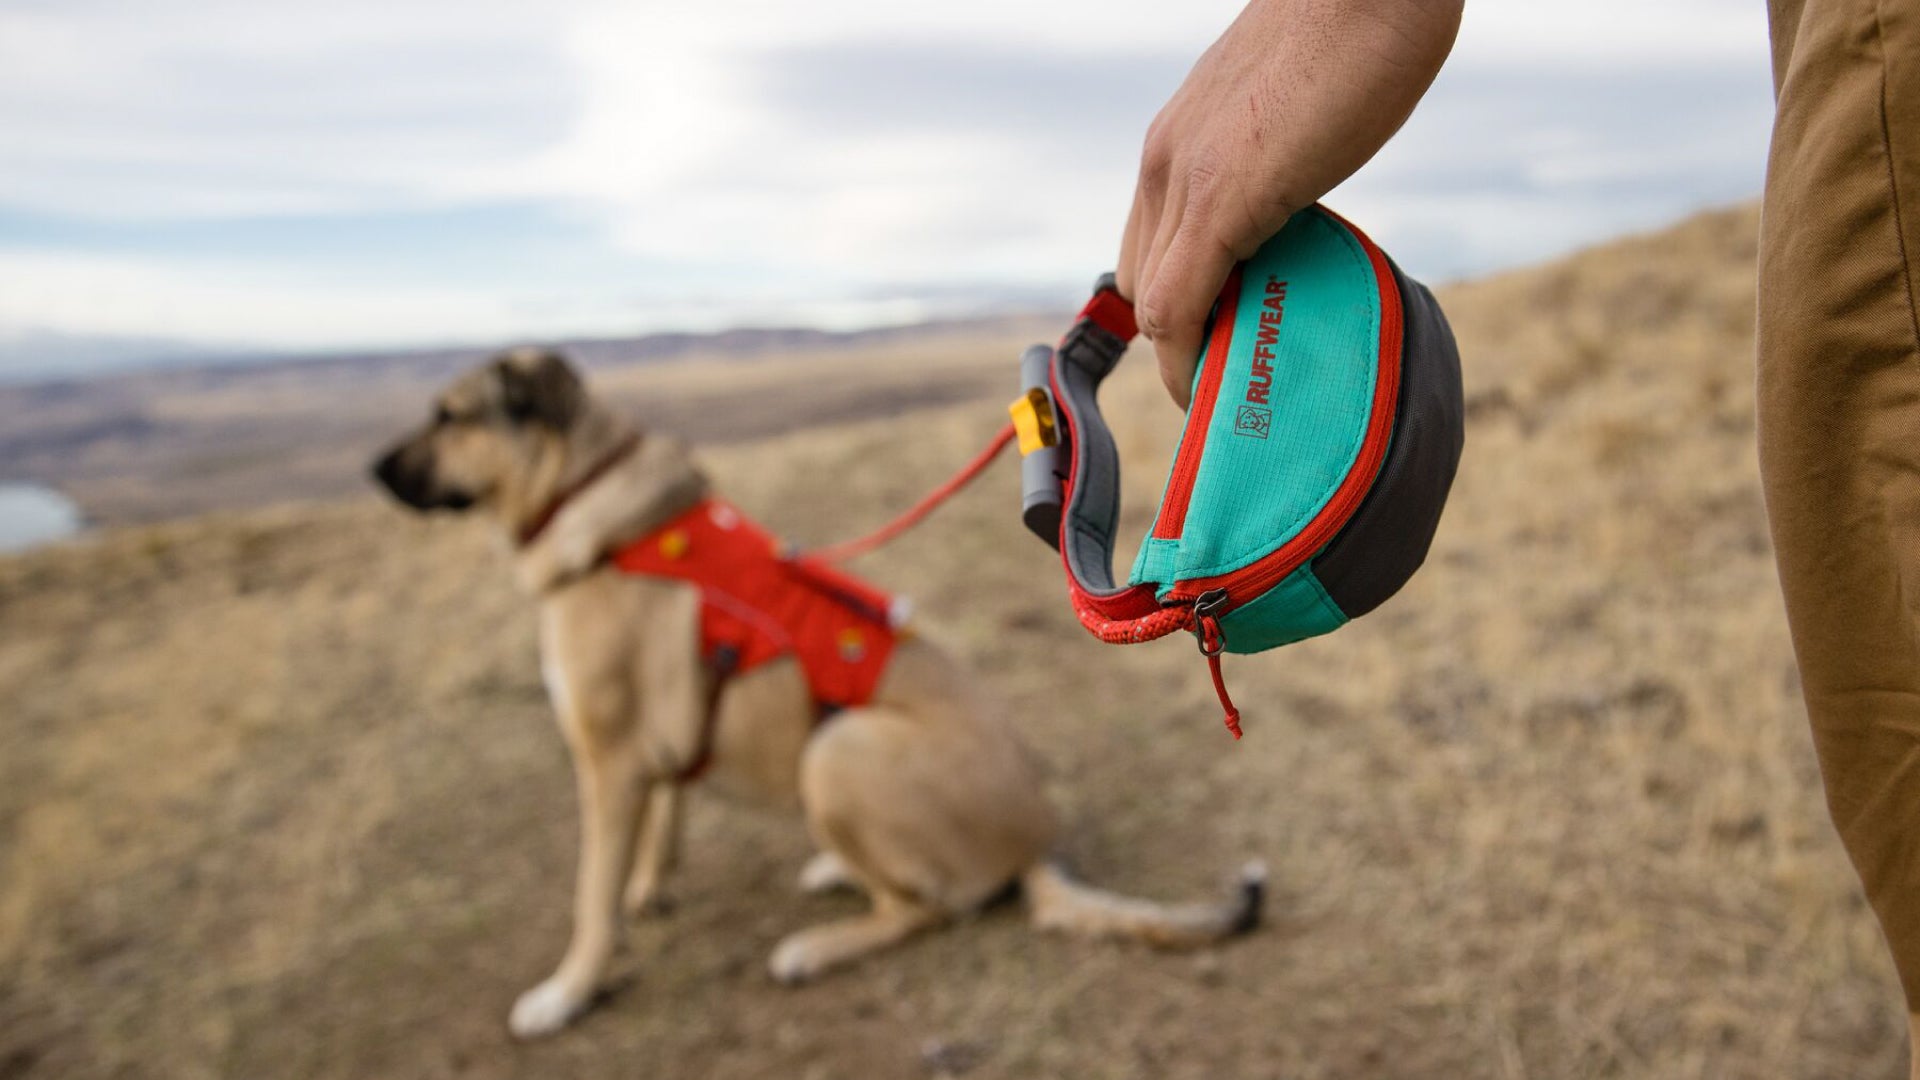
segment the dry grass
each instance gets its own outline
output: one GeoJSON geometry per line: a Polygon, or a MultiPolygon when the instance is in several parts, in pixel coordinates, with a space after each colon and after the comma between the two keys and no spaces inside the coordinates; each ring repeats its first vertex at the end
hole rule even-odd
{"type": "MultiPolygon", "coordinates": [[[[1236,746],[1220,731],[1201,663],[1177,640],[1122,651],[1085,638],[1062,602],[1055,564],[1015,523],[1005,470],[863,569],[916,595],[931,631],[962,649],[1020,713],[1075,824],[1067,854],[1088,877],[1147,894],[1192,894],[1257,852],[1277,873],[1271,927],[1236,946],[1192,957],[1032,936],[1012,911],[997,911],[807,990],[771,987],[760,964],[779,934],[850,906],[787,891],[807,846],[794,822],[701,800],[675,915],[636,926],[619,971],[627,986],[576,1031],[532,1048],[509,1043],[500,1018],[563,944],[574,827],[567,769],[540,695],[529,618],[483,535],[458,522],[413,522],[369,501],[180,521],[0,563],[0,1075],[910,1077],[948,1069],[979,1077],[1894,1077],[1904,1075],[1903,1021],[1877,931],[1826,821],[1774,582],[1751,451],[1752,212],[1738,210],[1588,253],[1568,263],[1449,290],[1446,300],[1467,353],[1473,418],[1462,476],[1428,569],[1390,606],[1332,637],[1229,665],[1250,733],[1236,746]]],[[[838,539],[873,523],[940,475],[997,424],[998,393],[965,404],[719,448],[710,455],[730,494],[800,541],[838,539]]],[[[1177,420],[1139,356],[1111,393],[1129,472],[1132,528],[1143,532],[1177,420]]]]}

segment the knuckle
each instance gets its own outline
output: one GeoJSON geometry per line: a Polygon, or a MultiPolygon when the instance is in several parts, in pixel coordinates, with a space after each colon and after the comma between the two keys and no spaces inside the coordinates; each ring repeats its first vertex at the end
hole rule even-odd
{"type": "Polygon", "coordinates": [[[1142,147],[1142,167],[1164,167],[1172,158],[1172,126],[1164,113],[1156,116],[1148,125],[1142,147]]]}
{"type": "Polygon", "coordinates": [[[1136,181],[1138,190],[1150,200],[1156,202],[1164,193],[1168,184],[1169,171],[1166,162],[1143,156],[1136,181]]]}
{"type": "Polygon", "coordinates": [[[1187,212],[1191,216],[1204,220],[1211,219],[1221,204],[1223,192],[1226,186],[1226,172],[1212,159],[1200,159],[1189,166],[1184,175],[1187,212]]]}
{"type": "Polygon", "coordinates": [[[1164,189],[1172,170],[1173,156],[1173,140],[1164,122],[1157,118],[1149,127],[1142,148],[1138,176],[1139,188],[1148,191],[1159,191],[1164,189]]]}
{"type": "Polygon", "coordinates": [[[1164,334],[1170,325],[1168,306],[1163,289],[1152,289],[1136,306],[1135,313],[1137,325],[1141,333],[1150,340],[1156,340],[1164,334]]]}

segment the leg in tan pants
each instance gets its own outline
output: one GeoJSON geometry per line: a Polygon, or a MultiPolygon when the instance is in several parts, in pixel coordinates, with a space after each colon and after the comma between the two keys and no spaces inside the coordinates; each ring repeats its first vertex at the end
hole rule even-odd
{"type": "Polygon", "coordinates": [[[1761,249],[1759,392],[1761,461],[1781,580],[1832,817],[1883,927],[1905,989],[1914,1031],[1920,1027],[1920,846],[1920,327],[1915,308],[1915,265],[1920,256],[1920,0],[1774,0],[1771,6],[1778,113],[1769,165],[1761,249]]]}

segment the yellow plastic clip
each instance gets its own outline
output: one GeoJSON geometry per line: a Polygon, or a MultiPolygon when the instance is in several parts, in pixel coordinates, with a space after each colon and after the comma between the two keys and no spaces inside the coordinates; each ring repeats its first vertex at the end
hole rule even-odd
{"type": "Polygon", "coordinates": [[[1023,457],[1037,450],[1058,445],[1058,433],[1050,399],[1045,391],[1036,387],[1010,404],[1008,409],[1018,437],[1020,453],[1023,457]]]}

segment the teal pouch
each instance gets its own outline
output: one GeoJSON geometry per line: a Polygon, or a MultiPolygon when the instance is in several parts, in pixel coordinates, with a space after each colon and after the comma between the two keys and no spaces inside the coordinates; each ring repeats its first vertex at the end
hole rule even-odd
{"type": "Polygon", "coordinates": [[[1023,365],[1028,393],[1014,404],[1016,423],[1043,410],[1054,442],[1023,436],[1027,523],[1061,550],[1074,609],[1085,627],[1104,640],[1135,643],[1183,628],[1197,634],[1218,675],[1219,652],[1255,653],[1332,631],[1378,606],[1402,586],[1424,559],[1457,467],[1464,427],[1459,361],[1452,333],[1429,290],[1407,277],[1356,228],[1320,206],[1302,211],[1233,273],[1216,303],[1196,372],[1191,404],[1161,504],[1125,584],[1115,584],[1111,568],[1119,498],[1117,453],[1097,408],[1097,390],[1135,333],[1131,310],[1106,278],[1058,348],[1030,350],[1023,365]]]}

